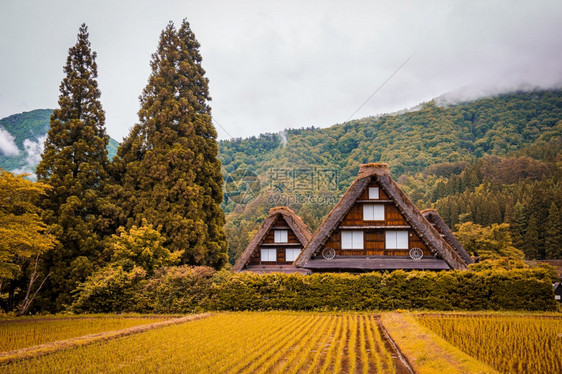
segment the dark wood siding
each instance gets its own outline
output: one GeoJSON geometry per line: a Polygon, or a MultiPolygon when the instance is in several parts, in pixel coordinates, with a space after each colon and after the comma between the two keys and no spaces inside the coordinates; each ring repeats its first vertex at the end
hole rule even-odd
{"type": "Polygon", "coordinates": [[[390,204],[385,204],[385,225],[390,226],[410,226],[398,209],[393,203],[388,203],[390,204]]]}
{"type": "MultiPolygon", "coordinates": [[[[253,265],[289,265],[293,263],[285,261],[285,249],[288,247],[284,247],[278,246],[280,247],[267,247],[265,248],[272,249],[276,249],[276,254],[277,260],[276,262],[272,261],[262,262],[261,259],[261,250],[263,247],[259,247],[252,255],[249,261],[248,260],[248,264],[253,265]]],[[[289,247],[292,248],[298,248],[302,250],[302,247],[289,247]]]]}
{"type": "Polygon", "coordinates": [[[409,250],[416,247],[423,249],[424,256],[432,256],[429,250],[413,229],[409,229],[409,248],[408,250],[385,250],[385,229],[377,229],[373,230],[369,229],[364,232],[364,250],[341,250],[341,230],[336,230],[329,239],[326,244],[322,249],[329,247],[334,248],[338,256],[376,255],[399,256],[409,256],[409,250]]]}
{"type": "Polygon", "coordinates": [[[373,225],[396,226],[409,226],[409,224],[393,203],[384,203],[385,215],[385,221],[365,221],[363,218],[363,205],[368,203],[357,202],[351,209],[342,222],[340,226],[368,226],[373,225]]]}
{"type": "Polygon", "coordinates": [[[351,209],[344,219],[341,224],[343,226],[361,226],[365,224],[364,220],[363,222],[362,204],[356,203],[351,209]]]}
{"type": "Polygon", "coordinates": [[[274,230],[279,229],[289,230],[288,231],[288,242],[291,243],[300,243],[296,235],[295,234],[289,227],[285,220],[281,217],[279,217],[267,234],[265,236],[263,243],[274,243],[274,230]]]}
{"type": "Polygon", "coordinates": [[[333,248],[338,256],[376,255],[397,256],[408,256],[411,248],[417,247],[422,249],[425,256],[432,256],[427,247],[411,227],[404,217],[400,212],[394,202],[388,202],[389,198],[381,187],[375,182],[371,182],[368,186],[361,194],[359,200],[354,204],[337,229],[333,233],[321,250],[327,247],[333,248]],[[381,202],[385,207],[385,221],[365,221],[363,218],[363,204],[377,203],[377,199],[368,199],[368,187],[379,187],[379,200],[387,201],[381,202]],[[389,230],[408,230],[409,236],[409,248],[406,250],[385,250],[385,233],[386,229],[383,227],[389,227],[389,230]],[[362,230],[364,233],[364,250],[341,250],[341,230],[362,230]]]}
{"type": "Polygon", "coordinates": [[[265,236],[263,242],[264,246],[258,246],[247,263],[251,265],[288,265],[293,263],[285,261],[285,248],[301,248],[303,247],[295,244],[301,244],[292,229],[288,225],[281,215],[279,216],[269,231],[265,236]],[[277,261],[261,262],[261,249],[263,248],[276,249],[276,255],[277,261]],[[288,240],[289,246],[285,243],[274,243],[274,230],[279,229],[288,230],[288,240]]]}
{"type": "Polygon", "coordinates": [[[399,211],[395,204],[393,202],[389,202],[389,197],[379,185],[375,182],[371,182],[362,192],[358,201],[350,210],[341,223],[342,226],[368,226],[372,225],[397,226],[409,226],[409,224],[399,211]],[[380,204],[384,204],[385,214],[385,221],[365,221],[363,218],[363,204],[376,204],[378,200],[380,204]],[[379,199],[369,199],[368,192],[369,187],[379,187],[379,199]]]}
{"type": "MultiPolygon", "coordinates": [[[[385,192],[380,186],[379,184],[374,181],[371,181],[367,188],[362,192],[359,198],[359,200],[369,200],[368,187],[379,187],[379,199],[381,200],[385,200],[389,199],[388,195],[385,192]]],[[[376,202],[376,199],[371,200],[376,202]]]]}

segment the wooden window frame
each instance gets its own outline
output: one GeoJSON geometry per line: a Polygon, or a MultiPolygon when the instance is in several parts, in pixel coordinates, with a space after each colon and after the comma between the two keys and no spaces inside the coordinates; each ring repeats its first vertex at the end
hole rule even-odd
{"type": "Polygon", "coordinates": [[[260,262],[277,262],[277,249],[275,248],[260,248],[260,262]],[[263,259],[264,251],[268,253],[269,253],[268,257],[268,261],[263,259]],[[269,254],[270,256],[272,252],[274,253],[274,257],[275,259],[273,261],[269,260],[269,254]]]}
{"type": "Polygon", "coordinates": [[[293,262],[297,259],[300,254],[302,250],[301,248],[285,248],[285,261],[288,262],[293,262]],[[298,252],[294,258],[295,259],[290,260],[289,257],[288,253],[291,252],[295,252],[293,251],[298,251],[298,252]]]}
{"type": "Polygon", "coordinates": [[[274,230],[274,243],[288,243],[288,230],[284,229],[280,229],[278,230],[274,230]],[[284,233],[285,239],[285,241],[279,241],[278,238],[278,232],[279,234],[284,233]]]}
{"type": "Polygon", "coordinates": [[[410,245],[409,242],[409,238],[410,234],[408,230],[386,230],[385,233],[385,250],[408,250],[410,245]],[[398,233],[405,233],[406,237],[407,243],[405,248],[399,248],[398,245],[398,233]],[[389,244],[389,240],[388,236],[391,232],[395,234],[394,243],[394,247],[390,247],[389,244]]]}
{"type": "Polygon", "coordinates": [[[364,250],[365,248],[364,240],[365,238],[364,232],[359,230],[342,230],[341,233],[341,239],[340,241],[342,250],[364,250]],[[344,234],[351,234],[351,248],[345,248],[344,245],[344,234]],[[357,240],[358,244],[355,244],[355,236],[357,236],[353,234],[361,234],[361,240],[357,240]],[[358,247],[359,243],[360,241],[360,248],[358,247]]]}
{"type": "Polygon", "coordinates": [[[366,221],[384,221],[386,212],[384,204],[363,204],[363,220],[366,221]],[[376,207],[381,207],[382,209],[382,218],[374,216],[376,212],[377,213],[376,207]],[[366,212],[368,208],[372,208],[372,216],[366,217],[367,216],[366,212]]]}

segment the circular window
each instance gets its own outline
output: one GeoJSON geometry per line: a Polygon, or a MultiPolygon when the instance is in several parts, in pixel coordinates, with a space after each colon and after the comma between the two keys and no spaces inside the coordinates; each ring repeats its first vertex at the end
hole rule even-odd
{"type": "Polygon", "coordinates": [[[423,257],[423,253],[422,249],[415,247],[416,248],[412,248],[409,252],[410,257],[414,260],[419,260],[423,257]]]}
{"type": "Polygon", "coordinates": [[[327,247],[322,251],[322,255],[324,259],[330,260],[334,258],[336,254],[335,250],[333,248],[327,247]]]}

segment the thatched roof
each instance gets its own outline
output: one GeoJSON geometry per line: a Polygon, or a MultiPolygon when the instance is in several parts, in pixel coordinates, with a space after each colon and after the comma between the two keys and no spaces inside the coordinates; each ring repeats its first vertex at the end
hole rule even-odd
{"type": "Polygon", "coordinates": [[[296,236],[303,247],[305,247],[311,239],[312,235],[308,228],[301,218],[294,213],[290,208],[281,206],[270,209],[269,215],[263,223],[256,234],[252,239],[237,261],[233,268],[233,271],[242,271],[254,252],[263,241],[269,231],[277,220],[279,216],[282,216],[296,236]]]}
{"type": "Polygon", "coordinates": [[[442,259],[425,257],[414,262],[409,256],[342,256],[329,260],[321,258],[308,261],[305,266],[307,270],[322,271],[347,271],[354,272],[382,270],[394,270],[398,269],[409,270],[449,270],[450,268],[446,262],[442,259]]]}
{"type": "Polygon", "coordinates": [[[296,267],[304,267],[312,257],[326,242],[342,221],[365,189],[373,178],[395,203],[402,214],[415,231],[428,247],[432,253],[438,255],[445,260],[452,269],[467,269],[467,263],[440,235],[438,231],[426,220],[418,209],[391,178],[387,164],[378,163],[362,164],[356,179],[322,223],[308,244],[301,253],[295,262],[296,267]]]}
{"type": "Polygon", "coordinates": [[[473,260],[469,254],[455,236],[449,227],[435,209],[426,209],[421,211],[422,215],[427,219],[448,242],[457,252],[464,259],[467,264],[473,263],[473,260]]]}

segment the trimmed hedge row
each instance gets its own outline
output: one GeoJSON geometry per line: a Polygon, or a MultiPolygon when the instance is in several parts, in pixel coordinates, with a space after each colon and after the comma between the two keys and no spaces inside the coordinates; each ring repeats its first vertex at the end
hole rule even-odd
{"type": "MultiPolygon", "coordinates": [[[[374,310],[415,309],[434,310],[517,310],[550,311],[558,310],[554,297],[549,273],[541,269],[429,272],[422,271],[360,274],[315,274],[307,276],[275,273],[266,275],[250,273],[233,273],[226,271],[215,272],[208,268],[183,266],[160,269],[153,278],[133,284],[124,285],[129,296],[126,307],[120,302],[121,310],[100,310],[96,308],[100,305],[95,299],[81,297],[74,306],[74,311],[89,312],[112,312],[119,311],[165,313],[182,313],[205,310],[374,310]]],[[[104,292],[96,292],[97,297],[102,297],[104,292]]]]}
{"type": "Polygon", "coordinates": [[[383,310],[406,309],[455,310],[557,310],[557,305],[553,296],[552,285],[549,278],[530,270],[474,272],[470,271],[430,272],[415,272],[395,271],[391,273],[371,273],[359,275],[343,274],[314,274],[309,276],[280,274],[260,275],[248,273],[233,274],[212,286],[209,308],[221,310],[267,310],[271,309],[306,310],[324,309],[331,310],[383,310]]]}

